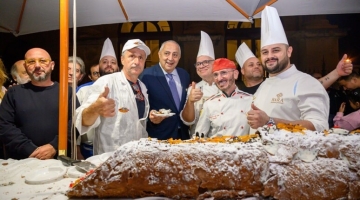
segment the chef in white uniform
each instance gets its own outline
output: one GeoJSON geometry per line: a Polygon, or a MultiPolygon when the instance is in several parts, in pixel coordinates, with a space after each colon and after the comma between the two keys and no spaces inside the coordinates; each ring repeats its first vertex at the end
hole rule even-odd
{"type": "MultiPolygon", "coordinates": [[[[99,61],[99,67],[98,65],[99,70],[104,72],[107,67],[108,69],[107,74],[110,74],[118,71],[119,69],[118,63],[114,49],[114,48],[111,41],[108,37],[104,42],[101,53],[99,61]],[[102,68],[102,70],[99,69],[102,68]]],[[[82,135],[81,134],[77,140],[78,149],[78,155],[77,153],[78,158],[82,158],[82,156],[85,160],[86,158],[93,155],[93,146],[95,131],[95,129],[88,129],[87,132],[82,135]],[[80,151],[81,153],[80,155],[79,153],[80,151]],[[81,144],[81,149],[80,147],[81,144]]],[[[90,95],[92,91],[91,87],[94,82],[93,82],[89,85],[87,85],[82,87],[78,90],[76,94],[80,104],[81,106],[88,95],[90,95]]]]}
{"type": "Polygon", "coordinates": [[[187,93],[187,99],[184,107],[180,114],[180,117],[184,124],[190,126],[190,137],[194,137],[196,125],[199,119],[200,110],[202,110],[203,104],[207,99],[220,91],[214,82],[212,73],[213,65],[215,58],[212,40],[208,34],[202,31],[201,32],[201,39],[198,53],[195,65],[197,73],[203,80],[197,83],[193,82],[192,81],[192,85],[188,88],[187,93]]]}
{"type": "Polygon", "coordinates": [[[254,102],[252,105],[252,109],[248,114],[248,122],[251,127],[255,129],[269,123],[286,123],[299,124],[310,130],[322,131],[329,128],[327,119],[329,114],[329,98],[324,88],[319,81],[309,75],[302,72],[298,71],[294,64],[290,64],[290,59],[292,51],[292,47],[288,45],[287,39],[282,25],[276,9],[272,7],[267,6],[262,12],[261,37],[261,58],[262,64],[270,77],[263,82],[254,95],[254,102]]]}
{"type": "Polygon", "coordinates": [[[213,75],[216,85],[221,91],[208,99],[204,104],[201,112],[200,110],[200,117],[196,127],[195,132],[199,134],[200,138],[203,134],[205,137],[224,136],[240,136],[249,134],[250,127],[247,123],[246,114],[249,111],[252,100],[252,95],[244,92],[238,89],[234,81],[239,77],[239,73],[234,62],[225,58],[215,59],[213,66],[213,75]]]}
{"type": "Polygon", "coordinates": [[[241,69],[241,72],[243,76],[243,84],[238,84],[239,89],[251,94],[254,94],[263,81],[264,79],[264,71],[262,66],[259,60],[252,52],[246,44],[244,41],[238,48],[235,54],[236,61],[237,61],[241,69]]]}
{"type": "Polygon", "coordinates": [[[101,154],[107,152],[114,151],[123,144],[133,140],[137,140],[143,137],[147,137],[146,127],[146,120],[149,110],[149,104],[146,86],[138,79],[144,68],[146,59],[150,53],[150,49],[140,39],[134,39],[126,42],[122,51],[121,61],[123,65],[122,71],[102,76],[91,86],[91,94],[85,97],[83,104],[76,110],[76,120],[75,124],[80,134],[85,134],[89,129],[95,128],[94,144],[94,155],[101,154]]]}

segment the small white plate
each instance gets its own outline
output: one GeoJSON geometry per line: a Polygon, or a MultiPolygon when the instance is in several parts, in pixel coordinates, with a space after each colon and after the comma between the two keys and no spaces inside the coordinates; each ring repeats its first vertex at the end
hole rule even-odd
{"type": "Polygon", "coordinates": [[[100,156],[102,155],[94,155],[96,156],[92,156],[86,159],[86,161],[88,161],[97,166],[99,166],[104,162],[100,160],[100,156]]]}
{"type": "Polygon", "coordinates": [[[163,114],[158,114],[154,113],[155,116],[164,117],[169,117],[175,115],[175,113],[163,114]]]}
{"type": "Polygon", "coordinates": [[[58,180],[62,179],[66,172],[66,168],[62,166],[54,166],[52,167],[45,168],[39,169],[34,170],[36,171],[29,172],[29,173],[25,175],[25,182],[29,184],[42,184],[54,182],[58,180]]]}
{"type": "Polygon", "coordinates": [[[78,170],[77,170],[75,166],[72,166],[68,168],[67,174],[69,178],[79,178],[84,176],[86,174],[84,173],[83,173],[78,170]]]}
{"type": "Polygon", "coordinates": [[[106,152],[108,153],[104,153],[100,155],[99,159],[103,162],[105,162],[108,158],[114,154],[114,152],[106,152]]]}
{"type": "Polygon", "coordinates": [[[349,133],[349,131],[345,129],[339,128],[330,128],[329,133],[337,134],[342,135],[348,135],[349,133]]]}

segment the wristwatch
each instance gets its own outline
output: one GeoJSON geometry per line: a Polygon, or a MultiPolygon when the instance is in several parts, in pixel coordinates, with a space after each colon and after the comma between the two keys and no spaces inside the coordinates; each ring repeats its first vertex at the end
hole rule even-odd
{"type": "Polygon", "coordinates": [[[269,117],[269,121],[265,124],[270,125],[275,125],[276,124],[273,118],[271,117],[269,117]]]}

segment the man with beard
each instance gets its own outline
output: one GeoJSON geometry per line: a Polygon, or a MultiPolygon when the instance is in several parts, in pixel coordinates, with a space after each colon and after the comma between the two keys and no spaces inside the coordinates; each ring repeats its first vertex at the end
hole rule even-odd
{"type": "Polygon", "coordinates": [[[245,43],[242,43],[239,47],[236,52],[235,57],[241,69],[241,72],[244,77],[244,78],[243,82],[239,81],[240,83],[237,84],[240,90],[244,91],[248,93],[253,94],[257,91],[258,87],[260,86],[264,79],[264,71],[262,66],[260,62],[255,56],[245,43]]]}
{"type": "MultiPolygon", "coordinates": [[[[59,84],[51,80],[51,73],[56,65],[46,50],[39,48],[34,48],[26,51],[24,66],[31,80],[27,84],[12,86],[5,95],[4,99],[0,106],[0,138],[3,142],[5,146],[8,158],[19,159],[31,158],[46,159],[50,159],[55,158],[58,150],[59,92],[59,84]]],[[[71,123],[71,106],[69,106],[68,115],[68,137],[70,142],[71,123]]],[[[72,99],[71,89],[69,87],[68,101],[68,105],[71,105],[72,99]]],[[[70,152],[70,143],[68,145],[68,152],[70,152]]]]}
{"type": "MultiPolygon", "coordinates": [[[[90,72],[93,73],[98,74],[101,76],[114,73],[115,72],[119,71],[119,67],[117,61],[116,56],[111,40],[107,38],[104,43],[98,65],[95,65],[91,66],[91,68],[90,72]],[[98,69],[97,71],[95,70],[98,69]]],[[[88,83],[84,84],[77,88],[77,96],[81,104],[87,94],[91,87],[88,87],[93,84],[95,80],[97,80],[99,76],[96,76],[96,79],[88,83]]]]}
{"type": "Polygon", "coordinates": [[[30,81],[29,75],[27,73],[24,66],[24,60],[19,60],[12,65],[11,70],[11,74],[13,79],[16,83],[17,84],[24,84],[30,81]]]}
{"type": "MultiPolygon", "coordinates": [[[[258,58],[255,57],[255,56],[245,43],[242,43],[239,47],[235,55],[237,61],[240,66],[242,75],[243,75],[244,81],[238,81],[237,84],[240,90],[244,91],[251,94],[254,94],[264,80],[264,72],[263,67],[258,58]]],[[[323,77],[316,77],[326,90],[329,87],[340,77],[348,75],[352,72],[353,67],[351,62],[347,61],[347,55],[345,54],[338,64],[335,69],[325,76],[323,77]]]]}
{"type": "Polygon", "coordinates": [[[148,90],[151,111],[147,125],[147,131],[150,137],[161,139],[167,139],[171,138],[176,139],[190,139],[188,128],[180,119],[180,113],[186,101],[186,89],[190,83],[190,76],[185,70],[177,66],[178,63],[181,57],[181,52],[179,44],[172,40],[164,42],[161,46],[158,54],[160,63],[149,68],[145,69],[141,77],[148,90]],[[176,115],[168,116],[157,116],[156,110],[157,111],[161,109],[169,109],[176,115]]]}
{"type": "Polygon", "coordinates": [[[287,39],[282,25],[276,9],[272,7],[266,6],[262,12],[261,37],[261,57],[262,63],[266,70],[269,74],[269,78],[263,82],[254,95],[254,101],[249,112],[247,117],[249,125],[254,129],[269,124],[284,123],[299,124],[310,130],[322,131],[328,129],[329,103],[329,98],[324,88],[319,81],[309,75],[297,70],[294,64],[290,64],[290,59],[292,51],[292,47],[288,45],[287,39]]]}
{"type": "Polygon", "coordinates": [[[195,129],[197,122],[199,118],[200,111],[202,110],[203,104],[208,98],[219,92],[218,88],[214,82],[214,79],[212,74],[213,64],[215,59],[213,45],[212,41],[208,34],[202,31],[201,32],[201,39],[198,53],[195,65],[197,73],[203,80],[197,83],[193,82],[192,81],[192,85],[188,88],[187,93],[187,99],[184,108],[180,113],[180,117],[184,124],[190,126],[190,135],[191,137],[195,136],[195,129]]]}
{"type": "Polygon", "coordinates": [[[114,72],[118,72],[119,70],[118,62],[117,61],[115,52],[111,41],[109,38],[107,38],[104,43],[102,51],[99,62],[99,68],[100,76],[101,76],[114,73],[114,72]]]}
{"type": "Polygon", "coordinates": [[[234,81],[239,77],[239,72],[236,68],[236,65],[232,61],[225,58],[215,59],[213,66],[213,77],[217,86],[221,91],[211,97],[204,103],[197,126],[195,130],[197,136],[203,137],[226,136],[240,136],[249,134],[249,126],[246,119],[246,114],[250,109],[250,105],[252,101],[252,95],[244,92],[238,89],[234,81]]]}
{"type": "Polygon", "coordinates": [[[94,142],[94,155],[101,154],[107,152],[115,151],[121,145],[133,140],[137,140],[143,137],[147,137],[146,129],[146,121],[149,111],[148,95],[146,87],[138,78],[144,69],[146,58],[150,53],[150,49],[140,39],[134,39],[126,41],[122,51],[121,62],[123,65],[121,72],[117,72],[100,77],[91,87],[91,92],[85,98],[81,106],[76,111],[76,121],[75,126],[81,134],[86,134],[90,129],[95,129],[94,142]]]}

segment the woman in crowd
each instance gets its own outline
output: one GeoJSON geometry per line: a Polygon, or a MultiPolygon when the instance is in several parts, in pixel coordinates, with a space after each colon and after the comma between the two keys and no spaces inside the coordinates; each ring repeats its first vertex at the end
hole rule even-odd
{"type": "Polygon", "coordinates": [[[345,106],[345,102],[340,105],[339,111],[335,117],[334,118],[334,124],[339,127],[350,131],[355,129],[360,128],[360,87],[356,89],[351,91],[348,97],[350,104],[350,105],[355,111],[345,116],[344,115],[345,106]]]}

